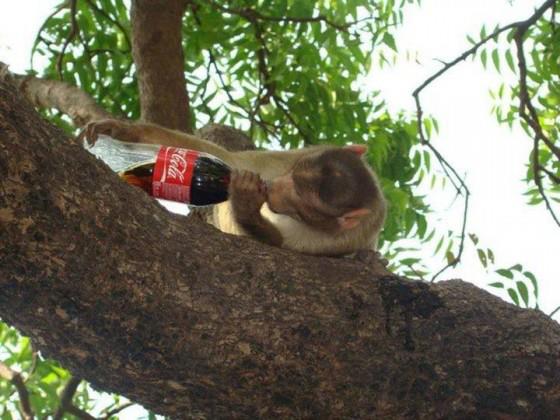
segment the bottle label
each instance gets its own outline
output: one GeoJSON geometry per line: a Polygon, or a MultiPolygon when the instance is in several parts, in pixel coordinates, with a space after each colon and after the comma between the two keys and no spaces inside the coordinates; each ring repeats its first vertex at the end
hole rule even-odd
{"type": "Polygon", "coordinates": [[[186,149],[164,146],[159,150],[154,168],[152,186],[152,193],[154,197],[188,204],[191,200],[191,185],[195,164],[199,156],[199,152],[186,149]]]}

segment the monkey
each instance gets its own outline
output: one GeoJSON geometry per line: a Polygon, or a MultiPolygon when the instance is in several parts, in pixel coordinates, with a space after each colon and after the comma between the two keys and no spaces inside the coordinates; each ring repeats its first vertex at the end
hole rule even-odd
{"type": "Polygon", "coordinates": [[[222,147],[192,135],[151,124],[108,119],[89,122],[78,136],[79,141],[87,140],[92,145],[101,133],[126,142],[146,143],[185,148],[212,154],[229,165],[232,169],[227,201],[214,206],[208,222],[223,232],[237,235],[248,236],[267,244],[312,255],[341,256],[364,250],[375,251],[379,234],[385,219],[387,205],[375,173],[362,159],[368,146],[355,144],[341,147],[321,145],[292,150],[278,151],[249,151],[231,152],[222,147]]]}

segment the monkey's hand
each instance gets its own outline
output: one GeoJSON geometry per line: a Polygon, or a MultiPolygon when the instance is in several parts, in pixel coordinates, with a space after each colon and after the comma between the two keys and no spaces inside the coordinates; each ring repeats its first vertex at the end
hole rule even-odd
{"type": "Polygon", "coordinates": [[[229,189],[229,197],[235,218],[240,224],[249,223],[255,220],[255,218],[260,217],[260,210],[266,199],[266,186],[258,174],[252,172],[236,170],[232,171],[229,189]]]}
{"type": "Polygon", "coordinates": [[[262,217],[260,210],[267,197],[265,185],[258,174],[247,171],[239,171],[232,171],[229,189],[229,196],[235,220],[253,237],[263,242],[276,246],[280,246],[283,241],[282,235],[274,225],[262,217]]]}
{"type": "Polygon", "coordinates": [[[114,119],[104,119],[91,122],[86,125],[77,137],[77,141],[80,145],[85,139],[89,145],[93,146],[97,140],[99,135],[102,134],[107,135],[116,139],[128,142],[138,142],[138,134],[134,124],[125,121],[114,119]]]}

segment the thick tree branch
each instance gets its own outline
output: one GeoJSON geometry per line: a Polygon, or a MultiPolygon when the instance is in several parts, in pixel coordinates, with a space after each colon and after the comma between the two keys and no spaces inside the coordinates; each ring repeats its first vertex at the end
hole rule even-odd
{"type": "Polygon", "coordinates": [[[181,30],[182,19],[186,6],[186,0],[132,0],[131,7],[132,41],[134,61],[136,65],[142,118],[143,120],[171,128],[189,132],[193,132],[193,124],[191,120],[189,102],[184,71],[184,59],[181,30]]]}
{"type": "Polygon", "coordinates": [[[11,87],[0,81],[0,316],[31,337],[36,347],[100,389],[120,393],[159,413],[180,418],[486,418],[525,418],[554,419],[560,417],[560,326],[540,312],[518,309],[466,283],[454,281],[430,285],[389,276],[382,265],[343,259],[311,257],[269,247],[248,239],[224,235],[209,226],[168,213],[144,193],[126,185],[105,166],[40,119],[11,87]]]}

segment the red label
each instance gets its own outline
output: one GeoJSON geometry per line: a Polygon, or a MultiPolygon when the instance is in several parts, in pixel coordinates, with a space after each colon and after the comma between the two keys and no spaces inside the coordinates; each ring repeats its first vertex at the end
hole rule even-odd
{"type": "Polygon", "coordinates": [[[152,186],[152,193],[154,197],[188,204],[191,200],[190,192],[192,179],[195,163],[200,153],[192,150],[164,146],[159,150],[154,168],[152,186]]]}

